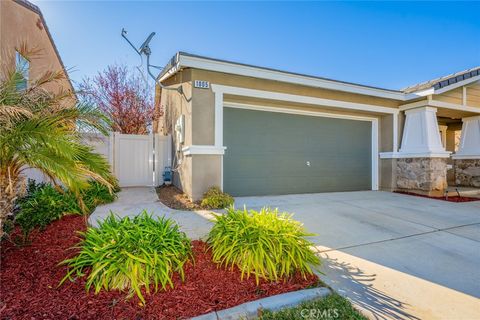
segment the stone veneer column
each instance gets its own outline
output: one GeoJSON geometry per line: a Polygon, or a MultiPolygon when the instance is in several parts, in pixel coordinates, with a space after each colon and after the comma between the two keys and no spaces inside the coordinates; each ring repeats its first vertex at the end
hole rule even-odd
{"type": "Polygon", "coordinates": [[[397,158],[395,176],[396,174],[396,188],[400,190],[412,191],[416,191],[429,194],[434,193],[443,193],[447,186],[447,160],[450,155],[442,145],[436,113],[437,109],[428,106],[405,111],[406,117],[402,140],[402,144],[399,152],[391,155],[393,158],[397,158]]]}
{"type": "Polygon", "coordinates": [[[460,186],[475,187],[480,187],[480,116],[474,116],[476,117],[463,118],[462,132],[460,144],[458,152],[453,156],[455,169],[455,183],[460,186]]]}
{"type": "Polygon", "coordinates": [[[403,190],[416,190],[429,193],[432,192],[437,192],[442,193],[447,187],[447,179],[446,175],[447,169],[447,158],[421,158],[401,158],[397,160],[397,169],[396,174],[397,188],[403,190]]]}

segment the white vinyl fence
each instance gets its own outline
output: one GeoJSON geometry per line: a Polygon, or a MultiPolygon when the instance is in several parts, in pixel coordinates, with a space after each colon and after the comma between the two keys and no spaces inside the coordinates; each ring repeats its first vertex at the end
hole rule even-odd
{"type": "MultiPolygon", "coordinates": [[[[92,146],[96,152],[104,156],[109,162],[112,168],[112,171],[118,179],[121,187],[138,186],[155,186],[163,184],[163,173],[166,166],[171,166],[171,136],[163,136],[156,134],[142,135],[122,134],[113,132],[108,136],[92,133],[86,133],[82,135],[83,143],[92,146]]],[[[41,172],[35,169],[28,169],[26,172],[27,177],[39,181],[44,181],[48,180],[41,172]]]]}

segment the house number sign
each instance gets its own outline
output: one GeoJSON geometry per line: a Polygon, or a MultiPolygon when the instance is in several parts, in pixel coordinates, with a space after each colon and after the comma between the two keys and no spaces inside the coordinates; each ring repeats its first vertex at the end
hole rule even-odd
{"type": "Polygon", "coordinates": [[[194,86],[195,88],[208,89],[209,87],[209,82],[207,81],[199,80],[195,80],[194,82],[194,86]]]}

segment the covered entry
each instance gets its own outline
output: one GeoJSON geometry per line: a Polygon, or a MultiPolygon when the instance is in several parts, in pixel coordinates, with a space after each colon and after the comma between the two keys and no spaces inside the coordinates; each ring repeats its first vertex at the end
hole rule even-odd
{"type": "Polygon", "coordinates": [[[372,190],[372,121],[340,118],[336,117],[316,116],[312,114],[298,114],[279,112],[261,111],[241,108],[225,107],[223,128],[225,151],[223,162],[223,190],[235,196],[243,196],[289,194],[344,191],[372,190]]]}

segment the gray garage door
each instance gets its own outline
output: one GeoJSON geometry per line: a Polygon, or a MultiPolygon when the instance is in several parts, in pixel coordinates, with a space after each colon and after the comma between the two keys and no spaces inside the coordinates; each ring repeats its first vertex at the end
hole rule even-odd
{"type": "Polygon", "coordinates": [[[371,122],[271,112],[246,110],[226,107],[224,111],[224,144],[227,148],[224,157],[224,190],[235,196],[266,195],[325,192],[364,190],[371,190],[371,122]]]}

